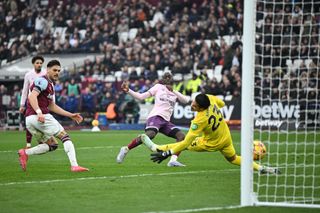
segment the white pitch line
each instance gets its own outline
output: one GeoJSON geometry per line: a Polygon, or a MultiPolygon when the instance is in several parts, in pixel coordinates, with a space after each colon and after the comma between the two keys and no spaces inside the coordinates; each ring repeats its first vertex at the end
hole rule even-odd
{"type": "MultiPolygon", "coordinates": [[[[95,147],[79,147],[77,148],[76,146],[76,150],[80,150],[93,149],[102,149],[106,148],[104,149],[116,148],[120,148],[120,146],[97,146],[95,147]]],[[[16,152],[19,150],[0,150],[0,153],[9,153],[16,152]]],[[[58,149],[58,151],[60,150],[64,150],[62,149],[58,149]]]]}
{"type": "Polygon", "coordinates": [[[210,211],[217,210],[232,209],[241,208],[243,207],[239,205],[235,205],[233,206],[217,207],[208,207],[193,209],[174,210],[170,211],[161,211],[153,212],[155,211],[149,212],[143,212],[146,213],[182,213],[197,212],[210,211]]]}
{"type": "Polygon", "coordinates": [[[178,172],[173,172],[154,174],[142,174],[118,176],[110,176],[90,177],[77,178],[67,179],[62,179],[44,180],[34,181],[16,182],[0,183],[0,186],[23,185],[26,184],[38,184],[55,183],[62,182],[79,181],[96,180],[113,179],[134,178],[139,177],[160,176],[181,175],[189,174],[206,173],[214,172],[217,173],[227,173],[232,172],[239,171],[239,169],[229,169],[227,170],[204,170],[198,171],[178,172]]]}

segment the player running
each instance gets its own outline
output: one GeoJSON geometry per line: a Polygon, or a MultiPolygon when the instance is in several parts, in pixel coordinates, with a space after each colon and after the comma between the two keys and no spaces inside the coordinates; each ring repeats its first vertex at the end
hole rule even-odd
{"type": "MultiPolygon", "coordinates": [[[[44,62],[44,58],[42,56],[36,55],[38,56],[34,56],[31,61],[33,65],[34,69],[30,71],[25,74],[24,81],[21,98],[19,111],[20,111],[21,114],[25,114],[27,99],[29,92],[30,87],[34,81],[37,77],[44,76],[46,73],[46,69],[42,70],[42,66],[44,62]]],[[[26,131],[26,148],[30,148],[31,147],[32,135],[28,130],[27,128],[26,131]]]]}
{"type": "MultiPolygon", "coordinates": [[[[191,122],[190,128],[184,140],[178,143],[175,143],[163,145],[157,145],[153,143],[147,135],[141,135],[142,141],[149,148],[156,153],[151,153],[151,160],[160,163],[168,157],[176,153],[180,153],[181,151],[186,150],[201,152],[206,152],[220,151],[225,158],[231,163],[237,165],[241,166],[241,157],[237,155],[233,144],[231,134],[228,126],[220,110],[225,104],[222,100],[215,96],[203,94],[198,94],[191,105],[191,109],[197,112],[196,116],[191,122]]],[[[260,172],[262,174],[280,174],[280,172],[277,168],[273,168],[260,165],[253,161],[253,169],[260,172]]]]}
{"type": "Polygon", "coordinates": [[[18,152],[20,165],[25,172],[29,155],[37,155],[46,153],[57,149],[58,144],[54,139],[55,136],[62,141],[65,151],[69,159],[71,166],[71,172],[81,172],[88,171],[88,169],[78,165],[74,146],[68,134],[61,125],[49,112],[50,111],[60,115],[65,116],[70,118],[78,123],[82,122],[83,118],[79,113],[71,113],[60,108],[54,101],[54,82],[58,80],[61,68],[60,62],[56,60],[51,60],[47,65],[47,73],[46,75],[35,79],[34,83],[30,86],[31,94],[29,95],[26,113],[26,127],[34,137],[36,137],[39,143],[37,146],[27,149],[20,149],[18,152]]]}
{"type": "MultiPolygon", "coordinates": [[[[154,106],[148,116],[145,129],[145,133],[149,138],[153,139],[157,134],[159,132],[169,137],[175,138],[177,142],[184,140],[185,135],[179,128],[172,123],[170,121],[174,108],[177,99],[182,103],[187,103],[190,101],[190,97],[184,95],[179,92],[172,90],[173,80],[171,72],[165,72],[163,76],[161,84],[156,84],[146,92],[142,93],[135,92],[130,89],[127,82],[124,82],[121,86],[122,90],[135,98],[139,100],[143,100],[153,96],[155,97],[155,101],[154,106]]],[[[117,156],[116,160],[118,163],[122,163],[129,150],[133,149],[141,144],[142,144],[140,136],[138,136],[131,141],[127,146],[123,146],[117,156]]],[[[185,165],[177,161],[179,153],[180,152],[176,152],[171,158],[167,165],[167,166],[171,167],[176,166],[185,166],[185,165]]]]}

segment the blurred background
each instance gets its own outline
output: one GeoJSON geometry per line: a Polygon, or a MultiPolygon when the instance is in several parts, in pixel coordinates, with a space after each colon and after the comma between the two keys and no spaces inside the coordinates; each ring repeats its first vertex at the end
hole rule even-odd
{"type": "MultiPolygon", "coordinates": [[[[187,96],[201,92],[220,96],[228,104],[223,112],[231,127],[238,127],[240,123],[241,101],[242,50],[243,0],[188,0],[165,1],[153,0],[90,0],[66,0],[62,1],[44,0],[1,0],[0,5],[0,128],[21,127],[22,118],[18,112],[24,74],[33,69],[31,58],[36,55],[42,55],[45,59],[43,70],[49,60],[57,59],[61,61],[63,70],[60,81],[55,84],[56,103],[70,112],[81,112],[85,119],[84,125],[91,125],[92,119],[98,119],[101,126],[106,128],[118,123],[126,124],[130,123],[143,124],[154,100],[151,98],[138,103],[119,89],[123,80],[130,80],[130,89],[143,93],[159,81],[164,71],[170,70],[174,76],[175,82],[174,88],[187,96]]],[[[267,45],[262,49],[257,46],[257,53],[270,54],[269,61],[265,58],[260,64],[266,66],[273,63],[269,70],[290,66],[301,71],[295,73],[295,79],[307,73],[302,71],[318,64],[312,60],[294,63],[295,56],[301,56],[302,50],[290,52],[291,64],[286,63],[286,58],[279,60],[285,47],[267,46],[277,39],[267,40],[267,34],[256,39],[267,45]]],[[[189,106],[177,104],[172,121],[178,125],[187,126],[193,116],[189,106]]],[[[318,38],[306,40],[301,48],[318,44],[318,38]]],[[[280,78],[286,78],[286,68],[274,72],[280,78]]],[[[57,117],[64,126],[72,126],[71,120],[57,117]]],[[[275,81],[270,92],[276,94],[280,85],[275,81]]],[[[267,20],[268,16],[257,14],[257,20],[267,20]]],[[[258,88],[255,92],[264,95],[262,90],[258,88]]],[[[318,23],[318,17],[309,21],[318,23]]],[[[257,78],[257,84],[266,84],[257,78]]],[[[320,85],[315,83],[312,87],[316,89],[320,85]]],[[[296,83],[294,87],[304,87],[296,83]]],[[[320,54],[316,51],[310,54],[320,54]]],[[[316,28],[316,34],[320,29],[316,28]]]]}

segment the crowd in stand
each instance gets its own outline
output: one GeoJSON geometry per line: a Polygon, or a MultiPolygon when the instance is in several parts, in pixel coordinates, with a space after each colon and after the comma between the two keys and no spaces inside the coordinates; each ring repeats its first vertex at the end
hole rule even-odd
{"type": "MultiPolygon", "coordinates": [[[[209,94],[239,96],[241,92],[242,43],[238,40],[243,33],[243,0],[163,1],[151,1],[158,3],[154,6],[145,0],[133,1],[100,1],[95,5],[78,4],[73,1],[55,1],[50,7],[40,6],[38,1],[5,0],[0,2],[0,60],[9,62],[34,53],[38,54],[99,53],[103,55],[92,60],[88,59],[65,79],[56,84],[57,103],[70,111],[84,111],[90,114],[99,111],[106,111],[106,107],[112,102],[116,103],[117,109],[125,110],[126,95],[119,90],[119,81],[127,80],[131,81],[131,88],[137,91],[144,92],[160,79],[159,70],[171,70],[177,80],[175,87],[185,94],[202,91],[209,94]],[[215,70],[216,66],[221,66],[221,80],[207,74],[211,70],[215,70]],[[112,80],[117,71],[121,71],[120,79],[112,80]],[[225,40],[224,36],[231,36],[235,39],[230,43],[225,40]],[[188,74],[192,76],[188,79],[182,78],[188,74]]],[[[277,18],[272,15],[268,5],[258,4],[257,11],[258,30],[257,39],[257,70],[256,85],[262,88],[272,83],[272,91],[258,89],[256,93],[265,96],[279,97],[285,98],[288,86],[285,81],[293,77],[297,80],[289,83],[299,88],[304,86],[298,79],[306,75],[315,75],[312,81],[305,83],[310,87],[319,90],[319,80],[318,61],[314,60],[307,66],[303,62],[296,72],[290,72],[282,67],[288,67],[286,59],[297,59],[302,55],[309,59],[319,55],[319,47],[315,47],[319,42],[319,13],[315,16],[302,16],[303,12],[309,12],[310,7],[292,3],[289,7],[276,7],[277,18]],[[300,31],[289,24],[302,22],[306,25],[303,34],[312,36],[302,38],[302,49],[298,49],[300,31]],[[286,32],[296,31],[296,37],[285,37],[286,32]],[[270,24],[273,18],[284,21],[276,25],[270,24]],[[286,52],[294,43],[296,51],[286,52]],[[259,13],[259,9],[268,8],[268,13],[259,13]],[[272,38],[267,32],[280,32],[272,38]],[[283,31],[279,28],[281,24],[289,25],[283,31]],[[268,83],[268,77],[273,77],[274,81],[268,83]],[[287,41],[284,46],[282,39],[287,41]]],[[[19,98],[19,88],[15,88],[10,100],[1,98],[8,104],[16,107],[15,100],[19,98]]],[[[1,95],[7,94],[5,86],[1,85],[1,95]]],[[[146,101],[152,103],[152,99],[146,101]]],[[[119,116],[119,122],[123,119],[119,116]]]]}

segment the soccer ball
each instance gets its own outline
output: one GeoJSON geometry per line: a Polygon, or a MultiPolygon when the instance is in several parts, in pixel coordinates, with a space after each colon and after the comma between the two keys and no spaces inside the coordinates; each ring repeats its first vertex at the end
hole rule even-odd
{"type": "Polygon", "coordinates": [[[93,120],[92,121],[92,126],[96,127],[97,126],[99,125],[99,121],[95,119],[93,120]]]}
{"type": "Polygon", "coordinates": [[[257,140],[256,139],[253,143],[253,159],[255,160],[259,160],[263,159],[266,153],[266,147],[261,141],[257,140]]]}

